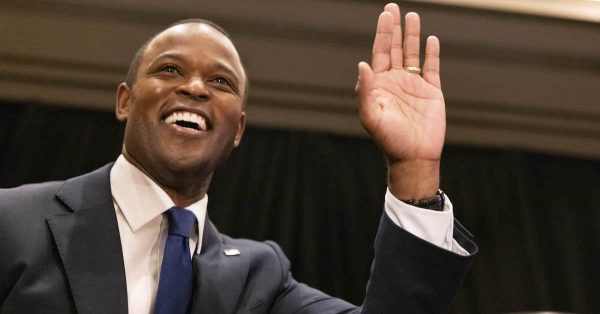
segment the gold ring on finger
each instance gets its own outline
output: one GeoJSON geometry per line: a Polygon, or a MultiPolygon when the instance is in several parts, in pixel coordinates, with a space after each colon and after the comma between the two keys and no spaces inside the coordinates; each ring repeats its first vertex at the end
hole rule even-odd
{"type": "Polygon", "coordinates": [[[410,66],[408,67],[404,67],[404,70],[409,73],[411,73],[420,74],[422,71],[423,70],[419,67],[414,66],[410,66]]]}

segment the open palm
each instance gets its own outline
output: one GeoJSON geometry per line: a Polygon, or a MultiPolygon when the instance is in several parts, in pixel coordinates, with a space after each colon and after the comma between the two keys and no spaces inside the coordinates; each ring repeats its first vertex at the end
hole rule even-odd
{"type": "Polygon", "coordinates": [[[445,106],[440,84],[439,67],[439,42],[436,37],[429,37],[427,41],[425,62],[423,68],[423,76],[407,71],[405,67],[419,67],[419,43],[420,23],[418,14],[412,13],[406,14],[405,32],[403,44],[399,7],[394,4],[388,4],[379,18],[373,49],[373,54],[371,66],[363,62],[359,63],[359,75],[357,89],[360,99],[360,118],[362,124],[383,152],[389,163],[401,161],[422,160],[438,161],[441,155],[445,132],[445,106]]]}

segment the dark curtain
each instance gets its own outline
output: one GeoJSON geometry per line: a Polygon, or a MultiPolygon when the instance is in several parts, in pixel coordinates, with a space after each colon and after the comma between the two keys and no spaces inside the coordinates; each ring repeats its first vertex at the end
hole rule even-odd
{"type": "MultiPolygon", "coordinates": [[[[455,205],[455,216],[475,234],[481,252],[455,301],[451,313],[497,313],[521,310],[554,310],[590,313],[600,313],[600,246],[598,242],[600,235],[600,161],[569,158],[518,151],[464,147],[445,147],[442,168],[442,186],[455,205]]],[[[355,303],[361,304],[373,254],[372,244],[382,207],[386,184],[384,161],[370,140],[307,132],[248,128],[242,144],[216,173],[209,194],[209,215],[221,231],[236,237],[275,240],[281,245],[292,262],[294,274],[300,280],[355,303]]],[[[9,187],[31,182],[65,179],[88,171],[115,159],[121,148],[123,125],[115,121],[112,113],[87,111],[27,104],[0,104],[0,187],[9,187]]]]}

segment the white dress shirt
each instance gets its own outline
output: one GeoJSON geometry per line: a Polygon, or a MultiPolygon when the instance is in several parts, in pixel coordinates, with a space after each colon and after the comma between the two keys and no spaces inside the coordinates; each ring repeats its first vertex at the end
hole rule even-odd
{"type": "Polygon", "coordinates": [[[466,256],[470,254],[456,242],[453,236],[454,221],[452,204],[447,196],[445,196],[443,211],[438,211],[411,206],[395,198],[388,189],[385,196],[385,202],[384,207],[387,214],[394,223],[400,227],[418,237],[435,245],[460,255],[466,256]]]}
{"type": "MultiPolygon", "coordinates": [[[[152,313],[154,307],[165,243],[168,233],[168,218],[162,214],[175,205],[168,195],[153,181],[121,155],[117,160],[111,170],[110,177],[111,188],[117,219],[123,253],[128,297],[128,305],[129,313],[152,313]]],[[[194,213],[198,221],[197,228],[190,240],[190,255],[193,251],[200,252],[208,198],[206,197],[186,208],[194,213]]]]}
{"type": "MultiPolygon", "coordinates": [[[[117,160],[111,170],[110,177],[111,188],[117,219],[123,253],[127,288],[129,313],[153,313],[158,285],[163,253],[168,231],[168,219],[162,214],[175,205],[169,196],[153,181],[121,155],[117,160]]],[[[385,211],[392,221],[397,225],[420,238],[440,247],[462,255],[469,255],[453,238],[453,218],[452,205],[446,196],[444,211],[439,212],[411,206],[395,198],[388,190],[385,197],[385,211]]],[[[208,197],[204,198],[185,208],[195,213],[198,223],[194,234],[190,239],[190,254],[199,254],[201,249],[203,229],[206,216],[208,197]]]]}

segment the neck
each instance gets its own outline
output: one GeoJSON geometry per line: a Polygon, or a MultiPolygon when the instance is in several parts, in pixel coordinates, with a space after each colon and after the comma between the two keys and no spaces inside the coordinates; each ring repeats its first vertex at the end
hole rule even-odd
{"type": "Polygon", "coordinates": [[[132,164],[157,184],[162,190],[166,192],[173,202],[178,207],[186,207],[202,199],[206,194],[212,178],[212,172],[206,173],[190,171],[173,172],[167,171],[150,171],[144,167],[128,154],[124,153],[124,157],[132,164]]]}
{"type": "Polygon", "coordinates": [[[180,187],[174,187],[165,185],[155,181],[169,196],[175,205],[182,208],[187,207],[192,204],[202,199],[206,194],[209,185],[210,177],[206,183],[200,186],[195,186],[182,184],[180,187]]]}

